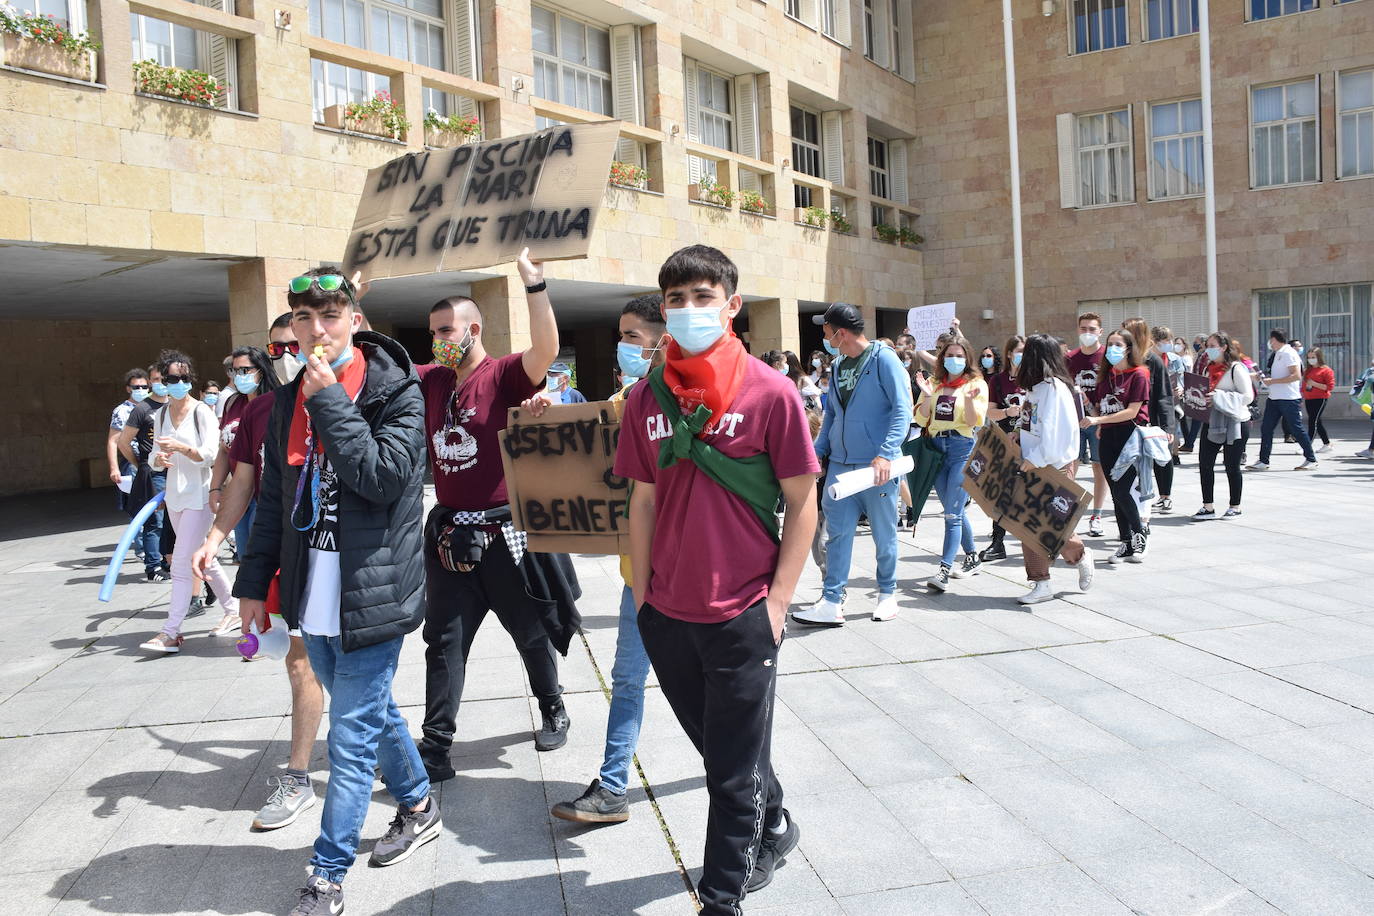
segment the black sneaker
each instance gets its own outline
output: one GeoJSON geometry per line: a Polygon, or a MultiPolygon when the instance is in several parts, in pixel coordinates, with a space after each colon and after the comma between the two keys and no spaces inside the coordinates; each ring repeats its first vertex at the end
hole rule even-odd
{"type": "Polygon", "coordinates": [[[978,559],[983,562],[1002,560],[1007,558],[1007,553],[1003,542],[997,542],[992,544],[978,553],[978,559]]]}
{"type": "Polygon", "coordinates": [[[1207,520],[1216,519],[1218,516],[1215,509],[1203,507],[1198,510],[1193,516],[1193,520],[1207,520]]]}
{"type": "Polygon", "coordinates": [[[601,786],[599,779],[594,779],[580,797],[571,802],[558,802],[551,810],[552,815],[563,820],[584,823],[620,823],[629,819],[628,794],[617,795],[601,786]]]}
{"type": "Polygon", "coordinates": [[[1148,542],[1147,535],[1137,532],[1131,536],[1130,542],[1131,548],[1131,553],[1126,556],[1126,562],[1133,563],[1142,563],[1147,551],[1148,542]]]}
{"type": "Polygon", "coordinates": [[[442,829],[439,807],[432,795],[427,800],[425,809],[414,813],[405,806],[399,806],[396,814],[383,837],[378,840],[369,859],[369,867],[385,867],[401,862],[426,843],[438,837],[442,829]]]}
{"type": "Polygon", "coordinates": [[[1115,553],[1110,557],[1108,561],[1110,565],[1118,565],[1124,562],[1134,562],[1129,559],[1133,554],[1133,550],[1129,542],[1122,542],[1118,547],[1115,553]]]}
{"type": "Polygon", "coordinates": [[[453,779],[456,775],[456,771],[451,764],[449,747],[445,747],[441,749],[423,740],[417,743],[417,748],[419,752],[431,785],[437,784],[453,779]]]}
{"type": "Polygon", "coordinates": [[[206,606],[204,600],[198,597],[194,597],[190,600],[186,618],[191,618],[204,615],[206,606]]]}
{"type": "Polygon", "coordinates": [[[1158,511],[1163,514],[1172,513],[1173,505],[1171,497],[1161,497],[1154,507],[1158,511]]]}
{"type": "Polygon", "coordinates": [[[290,916],[339,916],[344,913],[344,900],[341,885],[333,883],[318,875],[312,875],[308,880],[306,886],[298,890],[299,900],[296,906],[290,912],[290,916]]]}
{"type": "Polygon", "coordinates": [[[977,555],[971,554],[966,554],[961,564],[958,568],[951,571],[951,576],[955,578],[967,578],[978,574],[981,567],[981,562],[977,555]]]}
{"type": "Polygon", "coordinates": [[[149,570],[145,570],[146,580],[147,582],[157,583],[170,581],[170,576],[160,568],[155,567],[149,570]]]}
{"type": "Polygon", "coordinates": [[[783,809],[786,827],[783,833],[775,834],[771,830],[765,829],[754,868],[746,884],[746,891],[751,893],[766,887],[772,880],[776,868],[784,863],[787,855],[799,845],[800,829],[787,810],[783,809]]]}
{"type": "Polygon", "coordinates": [[[951,567],[941,564],[936,574],[927,580],[926,584],[928,588],[936,591],[943,592],[947,590],[951,576],[951,567]]]}
{"type": "Polygon", "coordinates": [[[550,751],[560,748],[566,744],[570,720],[564,704],[560,701],[556,706],[542,713],[542,727],[535,735],[535,747],[537,751],[550,751]]]}

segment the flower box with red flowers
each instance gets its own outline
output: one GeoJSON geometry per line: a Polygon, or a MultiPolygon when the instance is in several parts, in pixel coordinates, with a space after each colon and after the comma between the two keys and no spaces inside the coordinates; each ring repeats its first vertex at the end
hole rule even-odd
{"type": "Polygon", "coordinates": [[[163,97],[207,107],[220,108],[226,106],[230,86],[205,72],[161,65],[151,60],[141,60],[133,64],[135,90],[141,93],[163,97]]]}
{"type": "Polygon", "coordinates": [[[74,33],[52,16],[17,12],[7,5],[0,5],[0,32],[3,36],[3,62],[6,66],[46,73],[88,82],[95,81],[95,53],[101,46],[86,32],[74,33]]]}

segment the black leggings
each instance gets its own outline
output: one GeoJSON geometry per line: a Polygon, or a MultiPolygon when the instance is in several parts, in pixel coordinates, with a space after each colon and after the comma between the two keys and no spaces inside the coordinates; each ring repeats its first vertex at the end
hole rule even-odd
{"type": "Polygon", "coordinates": [[[1329,399],[1308,398],[1304,402],[1307,419],[1308,438],[1314,441],[1319,435],[1325,445],[1330,445],[1330,438],[1322,420],[1322,416],[1329,399]]]}
{"type": "Polygon", "coordinates": [[[1237,507],[1241,504],[1243,477],[1241,469],[1242,457],[1246,449],[1250,429],[1248,423],[1241,423],[1240,428],[1240,437],[1234,442],[1224,445],[1212,442],[1205,432],[1201,435],[1198,464],[1203,503],[1210,506],[1214,500],[1215,465],[1218,452],[1222,454],[1229,492],[1229,506],[1237,507]]]}
{"type": "Polygon", "coordinates": [[[1154,464],[1154,475],[1158,492],[1158,498],[1171,497],[1174,474],[1174,466],[1172,460],[1164,464],[1154,464]]]}
{"type": "Polygon", "coordinates": [[[1127,469],[1119,480],[1114,478],[1111,472],[1136,427],[1132,422],[1099,425],[1099,450],[1102,468],[1107,476],[1120,539],[1125,542],[1134,534],[1143,532],[1143,525],[1137,501],[1132,491],[1137,475],[1134,465],[1127,469]]]}

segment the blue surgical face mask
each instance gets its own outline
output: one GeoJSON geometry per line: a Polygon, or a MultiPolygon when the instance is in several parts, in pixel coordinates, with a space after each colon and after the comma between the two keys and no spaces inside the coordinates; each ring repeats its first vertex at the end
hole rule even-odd
{"type": "Polygon", "coordinates": [[[247,375],[235,375],[233,380],[236,390],[245,395],[253,393],[258,387],[258,382],[255,374],[249,374],[247,375]]]}
{"type": "Polygon", "coordinates": [[[1106,348],[1106,358],[1109,364],[1115,366],[1121,363],[1125,359],[1126,353],[1126,347],[1119,345],[1111,345],[1106,348]]]}
{"type": "Polygon", "coordinates": [[[668,332],[683,350],[690,354],[697,354],[711,348],[726,332],[719,322],[720,313],[725,305],[715,307],[707,306],[699,307],[687,306],[665,309],[665,313],[668,332]]]}
{"type": "Polygon", "coordinates": [[[833,357],[840,355],[839,351],[831,342],[828,338],[823,338],[823,346],[827,353],[828,353],[833,357]]]}
{"type": "Polygon", "coordinates": [[[812,359],[811,364],[813,367],[818,369],[821,367],[822,363],[821,359],[818,357],[812,359]]]}
{"type": "Polygon", "coordinates": [[[1221,360],[1222,356],[1222,347],[1209,347],[1211,346],[1205,348],[1205,354],[1210,362],[1217,362],[1221,360]]]}
{"type": "Polygon", "coordinates": [[[651,361],[643,355],[645,349],[635,344],[624,342],[619,342],[617,348],[617,361],[622,372],[627,378],[640,379],[646,377],[650,368],[651,361]]]}
{"type": "Polygon", "coordinates": [[[353,357],[353,351],[351,343],[345,349],[342,354],[330,363],[330,369],[336,371],[341,367],[348,363],[353,357]]]}
{"type": "Polygon", "coordinates": [[[204,403],[210,406],[215,406],[219,400],[219,393],[206,393],[203,398],[204,403]]]}
{"type": "Polygon", "coordinates": [[[166,397],[168,394],[168,388],[163,382],[150,382],[151,393],[158,397],[166,397]]]}
{"type": "Polygon", "coordinates": [[[1020,352],[1016,352],[1012,354],[1011,360],[1014,368],[1019,368],[1022,362],[1022,358],[1023,354],[1020,352]]]}
{"type": "Polygon", "coordinates": [[[955,376],[962,375],[966,368],[966,360],[962,357],[946,356],[943,361],[944,367],[948,376],[955,376]]]}
{"type": "Polygon", "coordinates": [[[177,401],[186,398],[189,394],[192,388],[191,382],[180,382],[165,386],[166,391],[169,396],[177,401]]]}
{"type": "Polygon", "coordinates": [[[132,389],[131,398],[136,404],[144,400],[149,396],[150,392],[148,388],[132,389]]]}
{"type": "Polygon", "coordinates": [[[1162,342],[1157,345],[1158,350],[1162,353],[1168,354],[1174,352],[1174,344],[1171,342],[1162,342]]]}
{"type": "Polygon", "coordinates": [[[560,375],[548,375],[546,378],[546,389],[550,392],[560,390],[562,378],[560,375]]]}
{"type": "Polygon", "coordinates": [[[778,372],[786,376],[789,372],[789,369],[787,365],[783,365],[781,366],[775,367],[778,372]]]}
{"type": "Polygon", "coordinates": [[[995,364],[995,358],[990,356],[983,356],[980,360],[981,365],[986,372],[992,370],[995,364]]]}

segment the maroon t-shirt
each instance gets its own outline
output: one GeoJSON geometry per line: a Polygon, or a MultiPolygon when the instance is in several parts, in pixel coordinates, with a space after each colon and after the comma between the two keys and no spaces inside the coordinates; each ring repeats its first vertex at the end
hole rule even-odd
{"type": "Polygon", "coordinates": [[[1081,348],[1070,351],[1066,358],[1067,367],[1071,379],[1081,392],[1085,403],[1096,403],[1097,371],[1105,353],[1101,346],[1092,354],[1085,354],[1081,348]]]}
{"type": "Polygon", "coordinates": [[[1112,370],[1095,390],[1096,400],[1100,415],[1104,416],[1124,409],[1131,403],[1139,401],[1141,406],[1136,417],[1117,423],[1132,423],[1145,426],[1149,421],[1149,406],[1150,380],[1148,367],[1143,365],[1124,371],[1112,370]]]}
{"type": "MultiPolygon", "coordinates": [[[[614,470],[617,475],[655,485],[656,512],[650,575],[644,599],[665,615],[695,623],[717,623],[732,619],[766,596],[777,566],[778,548],[746,501],[711,480],[690,460],[679,461],[664,469],[658,466],[659,441],[673,432],[648,383],[632,388],[624,412],[614,470]]],[[[741,386],[714,434],[705,435],[702,440],[730,458],[740,458],[767,452],[778,480],[820,472],[804,410],[794,383],[759,360],[750,359],[741,386]]]]}
{"type": "Polygon", "coordinates": [[[543,384],[531,382],[523,366],[521,352],[499,358],[487,357],[455,392],[456,374],[445,366],[422,367],[421,386],[424,397],[428,447],[438,503],[453,510],[480,511],[504,505],[508,500],[498,434],[507,426],[507,410],[518,405],[541,388],[543,384]]]}
{"type": "Polygon", "coordinates": [[[256,398],[252,401],[245,395],[236,393],[228,402],[220,418],[220,431],[222,447],[227,448],[231,447],[234,441],[238,427],[244,414],[256,398]]]}
{"type": "Polygon", "coordinates": [[[250,401],[243,397],[244,408],[237,422],[237,428],[229,445],[228,453],[231,469],[239,463],[252,463],[254,470],[254,498],[257,499],[262,470],[262,449],[275,397],[275,391],[270,391],[256,397],[250,401]]]}
{"type": "MultiPolygon", "coordinates": [[[[1014,407],[1024,407],[1026,403],[1026,395],[1012,374],[1004,371],[990,376],[988,380],[990,404],[1003,409],[1014,407]]],[[[1016,427],[1018,421],[1014,418],[1006,418],[998,422],[1002,429],[1009,432],[1016,427]]]]}

